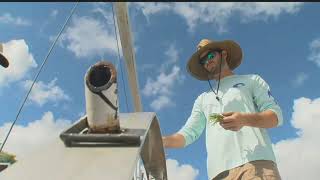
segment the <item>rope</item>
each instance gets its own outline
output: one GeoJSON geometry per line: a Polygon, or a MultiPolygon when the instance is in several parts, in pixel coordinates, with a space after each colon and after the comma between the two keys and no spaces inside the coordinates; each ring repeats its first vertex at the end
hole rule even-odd
{"type": "Polygon", "coordinates": [[[41,71],[48,59],[48,58],[52,51],[56,43],[66,26],[69,21],[70,18],[73,14],[79,2],[76,2],[76,3],[71,11],[71,12],[65,23],[60,31],[52,45],[47,54],[39,70],[34,79],[32,84],[23,101],[18,112],[14,121],[11,126],[3,143],[2,144],[1,149],[0,147],[0,152],[2,152],[2,150],[5,144],[6,143],[9,136],[21,112],[24,105],[25,104],[28,97],[41,71]]]}
{"type": "Polygon", "coordinates": [[[116,24],[114,12],[113,3],[112,4],[112,10],[113,16],[114,26],[114,30],[116,38],[118,54],[118,59],[117,68],[118,66],[118,62],[120,65],[121,77],[123,86],[124,88],[125,99],[127,111],[127,113],[129,109],[128,104],[126,89],[125,82],[124,84],[123,72],[120,59],[120,53],[118,39],[116,24]]]}

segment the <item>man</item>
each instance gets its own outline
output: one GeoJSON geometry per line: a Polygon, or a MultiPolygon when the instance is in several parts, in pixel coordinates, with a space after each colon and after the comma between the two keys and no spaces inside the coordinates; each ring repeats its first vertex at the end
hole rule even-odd
{"type": "Polygon", "coordinates": [[[6,68],[9,66],[9,63],[6,57],[2,54],[3,52],[3,46],[0,42],[0,65],[6,68]]]}
{"type": "Polygon", "coordinates": [[[199,138],[206,126],[207,169],[209,179],[218,180],[225,179],[229,180],[252,179],[277,180],[281,179],[277,168],[275,156],[272,148],[271,141],[267,133],[266,128],[271,128],[282,125],[283,121],[282,113],[280,108],[272,96],[268,84],[258,75],[253,74],[247,75],[237,75],[232,71],[241,64],[242,58],[242,51],[239,45],[235,42],[230,40],[220,41],[215,41],[204,39],[199,42],[197,50],[188,61],[187,68],[188,72],[194,77],[199,80],[208,81],[210,86],[211,90],[200,95],[196,99],[190,116],[184,126],[176,133],[172,135],[163,137],[163,143],[165,148],[181,148],[189,145],[199,138]],[[223,119],[218,123],[211,123],[210,118],[215,114],[223,114],[223,119]],[[217,90],[214,91],[209,81],[213,79],[218,81],[217,90]]]}

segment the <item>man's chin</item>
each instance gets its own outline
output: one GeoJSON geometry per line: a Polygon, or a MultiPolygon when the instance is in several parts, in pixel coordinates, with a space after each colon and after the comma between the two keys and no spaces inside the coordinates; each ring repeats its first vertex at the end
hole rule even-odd
{"type": "Polygon", "coordinates": [[[210,77],[214,79],[218,79],[219,77],[219,72],[217,71],[212,72],[210,73],[210,77]]]}
{"type": "Polygon", "coordinates": [[[213,76],[219,75],[219,69],[217,68],[212,68],[211,73],[213,76]]]}

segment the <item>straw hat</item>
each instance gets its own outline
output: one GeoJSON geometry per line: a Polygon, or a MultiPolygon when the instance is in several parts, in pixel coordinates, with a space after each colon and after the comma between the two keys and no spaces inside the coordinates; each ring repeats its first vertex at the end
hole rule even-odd
{"type": "Polygon", "coordinates": [[[5,56],[3,54],[3,46],[0,42],[0,65],[1,65],[6,68],[9,66],[9,62],[5,56]]]}
{"type": "Polygon", "coordinates": [[[191,75],[197,79],[202,80],[208,80],[209,78],[209,72],[199,63],[200,59],[200,55],[204,52],[208,50],[226,50],[227,52],[227,58],[226,60],[231,70],[233,70],[241,64],[242,58],[242,50],[239,44],[232,40],[216,41],[205,39],[199,43],[197,51],[194,53],[188,61],[187,66],[187,70],[191,75]]]}

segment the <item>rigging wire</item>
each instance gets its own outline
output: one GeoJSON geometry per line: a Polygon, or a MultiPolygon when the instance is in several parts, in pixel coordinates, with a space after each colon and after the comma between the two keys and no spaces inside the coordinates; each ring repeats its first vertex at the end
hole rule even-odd
{"type": "Polygon", "coordinates": [[[114,30],[116,38],[118,54],[118,60],[117,67],[119,62],[120,66],[121,76],[123,86],[124,88],[125,99],[127,111],[127,113],[129,109],[128,104],[126,89],[125,82],[124,84],[123,72],[120,59],[120,53],[118,39],[117,30],[114,12],[114,7],[112,6],[114,6],[112,2],[111,3],[112,10],[113,16],[114,26],[114,30]]]}
{"type": "Polygon", "coordinates": [[[28,97],[41,71],[48,59],[53,49],[56,44],[56,43],[66,26],[69,21],[69,20],[75,11],[75,10],[78,5],[79,1],[78,0],[72,9],[69,16],[65,22],[59,33],[56,38],[49,50],[43,62],[40,67],[38,72],[35,77],[32,84],[23,101],[19,109],[15,119],[10,128],[8,133],[7,134],[5,139],[1,146],[0,151],[1,153],[5,143],[6,143],[9,136],[21,112],[24,105],[25,104],[28,97]]]}

